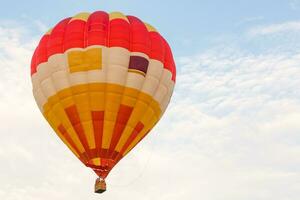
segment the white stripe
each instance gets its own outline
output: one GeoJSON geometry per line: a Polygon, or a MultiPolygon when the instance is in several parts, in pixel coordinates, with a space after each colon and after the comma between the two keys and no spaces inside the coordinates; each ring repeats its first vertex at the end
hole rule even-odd
{"type": "Polygon", "coordinates": [[[39,90],[35,90],[34,89],[33,94],[36,100],[36,102],[41,112],[43,113],[43,105],[46,104],[47,100],[47,98],[46,98],[41,90],[42,89],[37,89],[39,90]]]}
{"type": "Polygon", "coordinates": [[[144,82],[145,78],[143,75],[132,72],[126,72],[128,73],[127,76],[126,87],[130,87],[138,90],[141,90],[142,87],[144,82]]]}
{"type": "Polygon", "coordinates": [[[56,94],[57,93],[52,81],[52,78],[51,77],[46,79],[42,81],[41,80],[40,87],[41,85],[41,90],[46,98],[48,99],[50,97],[56,94]]]}
{"type": "Polygon", "coordinates": [[[87,49],[75,48],[69,49],[63,54],[55,54],[49,58],[48,62],[42,63],[38,65],[36,73],[32,75],[33,92],[38,105],[41,110],[47,99],[59,91],[79,84],[94,83],[106,83],[118,84],[126,87],[130,87],[141,91],[151,96],[159,103],[162,110],[165,110],[173,92],[174,85],[174,81],[171,80],[172,76],[171,72],[163,67],[163,63],[157,60],[151,59],[144,53],[136,52],[129,52],[127,49],[119,47],[112,47],[110,48],[98,45],[94,45],[86,48],[87,49]],[[67,60],[68,58],[68,52],[78,50],[83,51],[94,47],[102,49],[102,70],[93,70],[70,73],[67,60]],[[145,58],[149,61],[147,72],[145,78],[143,75],[132,72],[128,72],[128,68],[130,56],[141,56],[145,58]]]}
{"type": "Polygon", "coordinates": [[[163,100],[164,100],[166,96],[168,96],[169,91],[172,91],[172,84],[170,83],[174,82],[171,80],[172,76],[172,73],[168,70],[164,68],[163,71],[162,76],[161,76],[159,85],[153,97],[159,103],[162,110],[163,110],[163,100]]]}
{"type": "Polygon", "coordinates": [[[168,105],[170,101],[171,97],[172,96],[175,84],[172,80],[170,84],[171,85],[168,90],[167,94],[163,100],[161,105],[162,113],[163,114],[167,108],[168,105]]]}

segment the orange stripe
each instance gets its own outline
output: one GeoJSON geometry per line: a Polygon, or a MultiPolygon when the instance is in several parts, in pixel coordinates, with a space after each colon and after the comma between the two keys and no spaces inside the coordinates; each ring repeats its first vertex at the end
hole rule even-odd
{"type": "Polygon", "coordinates": [[[112,138],[109,149],[111,151],[113,151],[118,143],[123,131],[124,131],[125,128],[132,112],[133,111],[133,107],[131,107],[124,105],[121,104],[118,112],[116,121],[113,133],[112,138]]]}
{"type": "Polygon", "coordinates": [[[75,105],[74,105],[65,109],[65,111],[72,125],[80,140],[84,148],[88,155],[89,155],[89,146],[87,140],[86,136],[85,138],[85,133],[81,123],[79,115],[77,109],[75,105]]]}
{"type": "MultiPolygon", "coordinates": [[[[59,132],[60,131],[62,135],[73,149],[75,150],[78,155],[80,155],[81,154],[78,148],[71,137],[70,136],[70,135],[62,124],[61,123],[58,127],[59,132]]],[[[80,156],[80,160],[83,162],[85,162],[89,159],[85,156],[81,157],[80,156]]]]}
{"type": "Polygon", "coordinates": [[[131,134],[122,148],[120,152],[120,154],[116,155],[116,157],[112,158],[117,162],[121,159],[124,153],[137,136],[142,130],[144,128],[144,124],[140,122],[138,122],[131,134]]]}
{"type": "Polygon", "coordinates": [[[92,111],[92,118],[93,122],[94,134],[95,139],[96,149],[99,149],[99,152],[96,154],[99,155],[100,153],[100,149],[102,144],[103,130],[104,112],[105,111],[92,111]]]}
{"type": "MultiPolygon", "coordinates": [[[[113,155],[115,157],[120,154],[120,153],[113,150],[114,151],[108,150],[110,149],[106,149],[100,148],[101,149],[93,148],[95,149],[90,149],[89,155],[89,159],[92,160],[92,159],[100,157],[101,159],[114,160],[110,157],[107,156],[109,155],[113,155]],[[100,152],[99,154],[97,153],[100,152]]],[[[86,152],[85,152],[81,154],[78,154],[82,157],[88,156],[86,152]]]]}

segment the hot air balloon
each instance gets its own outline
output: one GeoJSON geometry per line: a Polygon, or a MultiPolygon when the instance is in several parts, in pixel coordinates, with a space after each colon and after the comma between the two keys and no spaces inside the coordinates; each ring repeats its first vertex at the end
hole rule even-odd
{"type": "Polygon", "coordinates": [[[115,165],[142,140],[159,120],[166,109],[172,95],[176,76],[176,69],[171,50],[167,42],[157,31],[154,27],[133,16],[126,16],[119,12],[108,13],[101,11],[90,13],[80,13],[72,17],[64,19],[47,32],[41,39],[33,55],[31,65],[31,75],[34,97],[39,108],[45,118],[59,137],[82,163],[93,170],[100,177],[96,180],[95,192],[101,193],[106,190],[105,179],[115,165]]]}

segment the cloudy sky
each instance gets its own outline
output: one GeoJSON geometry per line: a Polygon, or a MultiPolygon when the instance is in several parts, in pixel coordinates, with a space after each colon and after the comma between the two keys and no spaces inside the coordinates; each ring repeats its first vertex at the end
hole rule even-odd
{"type": "Polygon", "coordinates": [[[213,200],[298,200],[300,195],[300,16],[300,0],[261,0],[245,1],[235,0],[225,1],[217,0],[203,1],[189,0],[181,1],[161,0],[143,1],[133,0],[111,1],[56,0],[44,2],[36,0],[9,0],[1,3],[0,12],[0,191],[0,200],[40,200],[125,199],[194,200],[198,199],[213,200]],[[34,49],[43,33],[60,19],[84,11],[95,11],[93,10],[118,11],[137,16],[154,25],[171,44],[178,68],[177,83],[172,100],[163,118],[143,142],[114,168],[107,180],[109,190],[101,196],[93,193],[95,174],[80,163],[67,149],[54,133],[43,118],[36,105],[31,92],[30,61],[34,49]]]}

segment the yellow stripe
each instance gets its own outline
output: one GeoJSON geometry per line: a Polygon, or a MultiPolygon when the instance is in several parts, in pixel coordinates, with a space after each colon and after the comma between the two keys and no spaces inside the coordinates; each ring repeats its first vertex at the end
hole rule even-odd
{"type": "Polygon", "coordinates": [[[119,12],[112,12],[110,13],[109,14],[109,19],[110,21],[116,19],[122,19],[128,22],[129,22],[127,18],[123,13],[119,12]]]}
{"type": "Polygon", "coordinates": [[[149,121],[147,122],[145,127],[143,129],[134,140],[130,145],[125,151],[123,154],[123,156],[124,156],[130,152],[130,150],[132,150],[137,144],[140,140],[141,138],[145,136],[145,134],[147,134],[149,130],[151,130],[156,123],[157,123],[158,119],[155,117],[154,117],[149,121]]]}
{"type": "Polygon", "coordinates": [[[87,21],[90,15],[90,13],[86,12],[81,12],[83,13],[79,13],[72,17],[72,18],[69,22],[69,23],[74,20],[80,20],[87,21]]]}
{"type": "Polygon", "coordinates": [[[149,32],[157,32],[157,30],[151,25],[147,23],[144,23],[146,27],[149,32]]]}
{"type": "Polygon", "coordinates": [[[156,105],[155,101],[152,101],[146,112],[141,119],[141,122],[145,125],[143,129],[133,141],[130,145],[125,151],[123,155],[124,156],[137,145],[138,142],[152,129],[159,120],[161,116],[161,113],[159,109],[158,111],[156,105]]]}
{"type": "MultiPolygon", "coordinates": [[[[65,93],[65,91],[62,91],[57,94],[49,98],[47,103],[44,106],[44,110],[48,110],[44,112],[44,116],[60,138],[63,138],[64,143],[66,143],[65,139],[57,129],[57,127],[61,124],[63,125],[74,142],[77,148],[79,149],[80,153],[84,153],[84,149],[82,145],[69,120],[67,115],[66,114],[64,109],[68,107],[69,106],[64,106],[63,102],[67,99],[70,103],[70,105],[74,105],[74,101],[72,97],[67,97],[63,99],[60,98],[61,94],[61,93],[65,93]]],[[[70,148],[70,145],[67,146],[70,148]]]]}
{"type": "MultiPolygon", "coordinates": [[[[152,102],[156,102],[152,97],[146,94],[141,92],[137,98],[136,96],[136,102],[134,106],[134,108],[130,117],[127,123],[127,125],[121,136],[121,137],[117,145],[115,150],[119,152],[120,152],[122,148],[132,133],[136,125],[139,121],[143,123],[144,125],[144,130],[150,127],[152,128],[153,125],[158,121],[159,117],[156,117],[161,115],[161,110],[158,103],[154,103],[152,102]]],[[[139,135],[142,134],[141,132],[139,135]]]]}
{"type": "Polygon", "coordinates": [[[107,84],[105,94],[105,102],[104,123],[104,128],[102,140],[102,148],[107,149],[109,148],[114,128],[117,115],[121,101],[124,88],[124,87],[119,85],[113,84],[107,84]]]}
{"type": "Polygon", "coordinates": [[[101,162],[101,158],[95,158],[91,160],[91,163],[96,166],[100,166],[101,162]]]}
{"type": "Polygon", "coordinates": [[[139,70],[133,69],[128,69],[129,72],[131,72],[139,74],[143,76],[147,75],[143,72],[139,70]]]}

